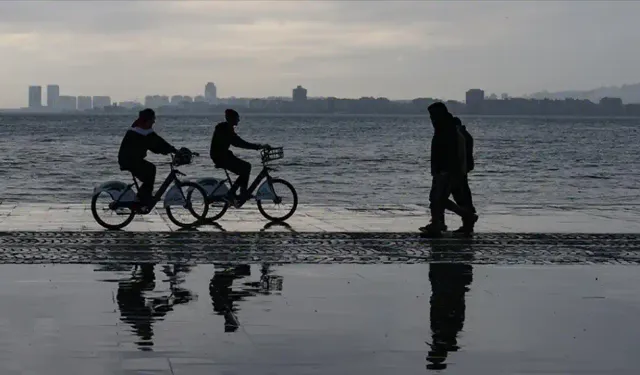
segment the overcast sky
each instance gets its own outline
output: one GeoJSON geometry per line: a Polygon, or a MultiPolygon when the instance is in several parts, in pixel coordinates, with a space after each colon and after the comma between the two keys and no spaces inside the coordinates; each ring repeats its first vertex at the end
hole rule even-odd
{"type": "Polygon", "coordinates": [[[291,95],[291,89],[299,84],[307,88],[310,96],[334,96],[343,97],[382,96],[397,99],[431,96],[461,100],[467,88],[479,87],[491,92],[518,95],[543,90],[587,89],[600,86],[640,82],[640,1],[495,1],[325,1],[124,1],[2,1],[0,5],[0,107],[26,106],[28,85],[59,83],[63,95],[110,95],[118,101],[144,98],[145,94],[201,94],[207,81],[215,81],[220,96],[250,96],[291,95]]]}

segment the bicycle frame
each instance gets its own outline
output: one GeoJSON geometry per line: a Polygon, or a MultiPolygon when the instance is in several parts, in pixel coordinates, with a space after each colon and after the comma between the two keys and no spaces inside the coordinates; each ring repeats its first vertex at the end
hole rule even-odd
{"type": "MultiPolygon", "coordinates": [[[[153,210],[164,194],[172,183],[175,183],[175,187],[170,190],[170,193],[176,190],[181,195],[178,197],[174,197],[175,194],[167,194],[165,201],[170,204],[172,203],[176,204],[185,202],[186,198],[182,192],[181,188],[181,182],[178,177],[178,175],[185,175],[172,166],[171,171],[153,196],[153,201],[151,207],[148,208],[153,210]]],[[[127,185],[126,189],[122,192],[118,198],[114,201],[112,209],[115,209],[123,207],[129,207],[137,202],[134,201],[120,202],[120,198],[124,196],[130,190],[136,193],[139,188],[139,186],[134,176],[134,183],[127,185]],[[135,191],[132,186],[136,187],[135,191]]]]}
{"type": "MultiPolygon", "coordinates": [[[[247,192],[251,195],[257,189],[259,189],[255,198],[259,200],[262,199],[273,199],[273,189],[271,183],[271,177],[268,172],[276,169],[263,165],[261,172],[257,175],[252,183],[248,188],[247,192]],[[266,179],[266,181],[262,181],[266,179]]],[[[219,181],[209,194],[208,198],[210,202],[223,201],[225,200],[225,196],[228,190],[224,186],[224,181],[228,182],[230,187],[234,184],[227,170],[225,168],[226,179],[220,180],[219,181]],[[219,194],[215,193],[220,190],[219,194]]]]}

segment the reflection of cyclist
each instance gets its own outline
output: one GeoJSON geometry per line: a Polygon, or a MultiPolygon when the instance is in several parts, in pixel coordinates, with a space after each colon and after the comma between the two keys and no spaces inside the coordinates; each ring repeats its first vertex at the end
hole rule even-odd
{"type": "Polygon", "coordinates": [[[238,309],[234,304],[238,301],[253,294],[244,290],[233,290],[233,286],[234,280],[243,278],[251,275],[251,269],[249,264],[241,264],[240,265],[222,270],[216,270],[213,277],[210,282],[209,289],[214,311],[219,315],[223,315],[225,322],[225,332],[233,332],[237,331],[239,324],[235,314],[238,309]]]}
{"type": "Polygon", "coordinates": [[[165,155],[176,152],[176,149],[156,133],[152,128],[155,122],[155,112],[151,109],[145,109],[139,112],[139,116],[126,133],[121,144],[118,156],[118,160],[121,170],[125,171],[129,171],[142,182],[138,194],[138,199],[144,205],[149,207],[152,203],[152,198],[156,172],[156,168],[154,164],[146,160],[147,151],[165,155]]]}
{"type": "Polygon", "coordinates": [[[249,198],[247,193],[251,169],[251,164],[237,157],[229,150],[230,146],[234,146],[240,148],[257,150],[271,147],[268,145],[254,144],[246,141],[237,135],[234,128],[239,124],[240,118],[239,114],[234,110],[228,108],[225,112],[225,122],[219,123],[216,127],[211,141],[210,156],[215,165],[220,168],[223,168],[239,176],[229,191],[229,197],[233,198],[238,188],[240,188],[240,201],[244,201],[249,198]]]}
{"type": "Polygon", "coordinates": [[[173,311],[175,305],[186,304],[193,300],[195,296],[188,290],[178,286],[184,282],[185,274],[191,270],[176,264],[172,272],[167,265],[164,270],[170,284],[171,296],[154,297],[149,302],[145,294],[152,292],[156,288],[154,264],[140,264],[136,269],[136,273],[128,280],[119,281],[116,298],[121,315],[121,320],[131,326],[133,333],[139,337],[138,348],[143,351],[152,351],[154,333],[153,326],[155,321],[163,319],[169,312],[173,311]]]}

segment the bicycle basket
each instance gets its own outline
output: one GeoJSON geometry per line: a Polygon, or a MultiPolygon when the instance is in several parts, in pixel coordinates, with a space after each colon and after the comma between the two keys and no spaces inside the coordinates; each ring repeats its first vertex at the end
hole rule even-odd
{"type": "Polygon", "coordinates": [[[267,149],[262,151],[262,162],[265,163],[275,160],[282,159],[284,156],[282,147],[278,147],[278,148],[267,149]]]}

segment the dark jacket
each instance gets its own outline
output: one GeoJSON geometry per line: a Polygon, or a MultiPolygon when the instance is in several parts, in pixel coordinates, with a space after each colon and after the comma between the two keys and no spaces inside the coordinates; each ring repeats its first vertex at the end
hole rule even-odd
{"type": "Polygon", "coordinates": [[[130,166],[135,165],[146,158],[148,151],[159,154],[165,155],[176,151],[176,149],[151,129],[141,129],[136,127],[128,130],[121,143],[118,155],[118,161],[121,169],[126,169],[130,166]]]}
{"type": "Polygon", "coordinates": [[[441,173],[458,173],[460,168],[458,152],[458,141],[456,128],[450,116],[447,116],[437,121],[432,121],[434,128],[434,135],[431,144],[431,174],[434,175],[441,173]]]}
{"type": "Polygon", "coordinates": [[[261,146],[245,141],[236,134],[233,126],[226,122],[222,122],[217,125],[216,126],[212,137],[210,149],[210,156],[213,161],[220,160],[233,153],[228,149],[232,146],[240,148],[258,150],[261,146]]]}

